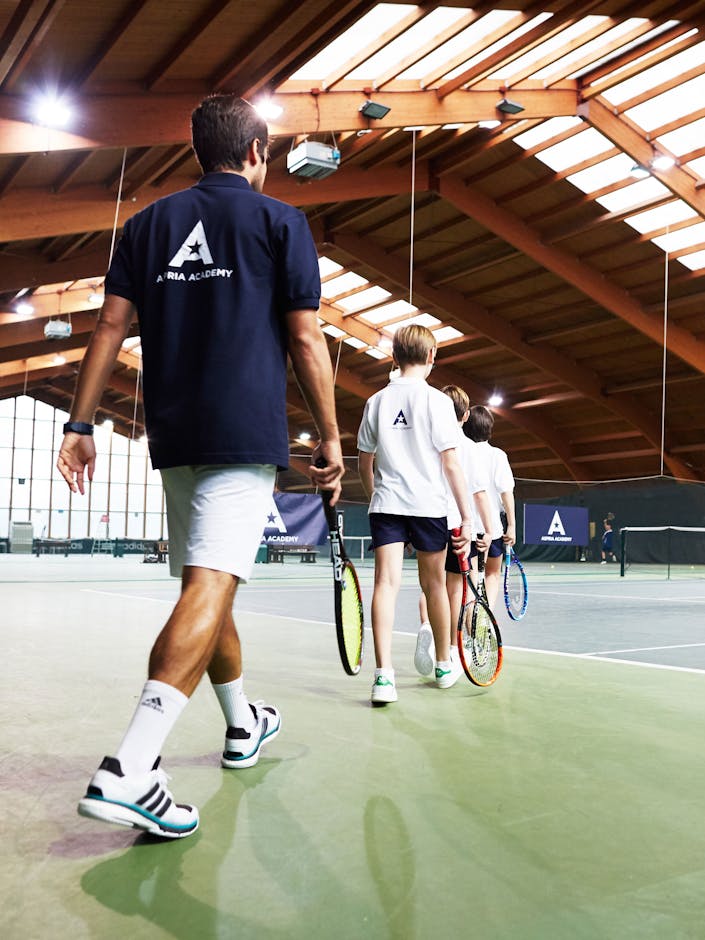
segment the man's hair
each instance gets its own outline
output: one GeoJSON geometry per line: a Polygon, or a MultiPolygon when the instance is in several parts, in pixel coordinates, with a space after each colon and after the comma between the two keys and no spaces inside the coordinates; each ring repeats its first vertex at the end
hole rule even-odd
{"type": "Polygon", "coordinates": [[[463,389],[456,385],[447,385],[441,391],[450,397],[453,403],[457,421],[461,421],[471,405],[467,394],[463,389]]]}
{"type": "Polygon", "coordinates": [[[252,141],[256,139],[260,141],[258,152],[261,158],[265,160],[268,141],[268,125],[251,104],[234,95],[225,94],[210,96],[202,101],[191,115],[192,144],[197,159],[204,173],[220,170],[242,170],[252,141]]]}
{"type": "Polygon", "coordinates": [[[396,362],[401,367],[412,365],[426,364],[429,351],[437,347],[437,343],[433,333],[427,328],[414,323],[396,330],[393,340],[393,355],[396,362]]]}
{"type": "Polygon", "coordinates": [[[482,442],[490,440],[494,423],[494,417],[491,411],[483,405],[475,405],[470,408],[470,413],[464,428],[466,435],[472,440],[476,442],[482,442]]]}

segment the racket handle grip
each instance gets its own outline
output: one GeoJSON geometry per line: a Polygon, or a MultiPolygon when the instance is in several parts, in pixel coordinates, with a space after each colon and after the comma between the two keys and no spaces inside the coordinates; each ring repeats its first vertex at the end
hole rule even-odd
{"type": "MultiPolygon", "coordinates": [[[[458,555],[459,566],[462,573],[466,573],[470,570],[470,566],[468,558],[466,554],[458,555]]],[[[461,527],[456,527],[451,530],[452,536],[456,537],[460,537],[461,533],[461,527]]]]}

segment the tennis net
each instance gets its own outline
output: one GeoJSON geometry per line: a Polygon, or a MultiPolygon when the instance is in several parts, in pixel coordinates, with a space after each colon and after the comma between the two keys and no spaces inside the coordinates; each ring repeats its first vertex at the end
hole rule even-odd
{"type": "Polygon", "coordinates": [[[626,527],[620,528],[620,548],[621,576],[638,572],[649,574],[665,571],[666,578],[705,578],[705,528],[671,525],[658,526],[626,527]]]}

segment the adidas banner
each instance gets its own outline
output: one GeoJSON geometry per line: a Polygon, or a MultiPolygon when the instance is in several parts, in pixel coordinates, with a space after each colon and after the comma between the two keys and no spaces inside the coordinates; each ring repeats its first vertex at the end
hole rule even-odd
{"type": "Polygon", "coordinates": [[[581,507],[531,504],[525,503],[524,508],[524,544],[547,545],[585,546],[589,544],[588,523],[588,509],[581,507]]]}
{"type": "Polygon", "coordinates": [[[275,493],[273,497],[264,524],[262,543],[285,546],[310,545],[323,545],[327,540],[328,532],[321,497],[317,495],[285,493],[275,493]]]}

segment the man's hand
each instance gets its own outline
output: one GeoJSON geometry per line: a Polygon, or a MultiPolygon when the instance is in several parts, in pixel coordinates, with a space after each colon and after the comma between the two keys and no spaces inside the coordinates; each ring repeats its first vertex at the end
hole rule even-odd
{"type": "Polygon", "coordinates": [[[331,501],[331,505],[335,505],[340,497],[342,487],[341,481],[345,471],[341,448],[339,441],[320,441],[312,452],[312,461],[309,473],[313,484],[322,489],[332,491],[331,501]]]}
{"type": "Polygon", "coordinates": [[[503,536],[503,542],[507,545],[513,546],[516,541],[516,528],[514,524],[508,524],[506,533],[503,536]]]}
{"type": "Polygon", "coordinates": [[[85,494],[84,481],[84,472],[87,468],[88,480],[92,482],[96,456],[95,444],[92,435],[85,435],[68,432],[64,437],[57,461],[57,468],[67,483],[71,491],[75,493],[85,494]]]}

